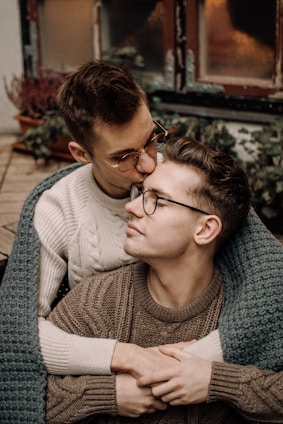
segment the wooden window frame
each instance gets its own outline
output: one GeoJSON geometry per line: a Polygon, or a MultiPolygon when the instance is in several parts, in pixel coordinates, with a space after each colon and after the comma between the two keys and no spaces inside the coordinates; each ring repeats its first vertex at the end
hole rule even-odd
{"type": "MultiPolygon", "coordinates": [[[[164,59],[165,89],[156,89],[155,93],[159,96],[163,104],[172,106],[175,111],[179,106],[181,111],[198,114],[198,109],[202,115],[218,114],[217,108],[221,114],[231,111],[230,116],[236,118],[245,113],[249,114],[255,112],[261,115],[282,115],[283,111],[283,20],[278,17],[283,16],[283,0],[276,0],[277,12],[275,63],[275,80],[269,87],[263,86],[249,85],[249,81],[245,84],[242,79],[236,84],[221,83],[221,78],[217,79],[217,84],[221,84],[224,88],[224,92],[208,92],[188,89],[187,84],[188,77],[187,73],[186,54],[190,49],[194,54],[194,74],[197,85],[211,83],[206,79],[201,79],[199,75],[199,56],[200,46],[198,21],[199,23],[199,5],[201,0],[164,0],[165,19],[164,44],[164,59]],[[174,64],[171,69],[167,66],[166,59],[168,52],[172,53],[174,64]],[[165,77],[171,72],[172,78],[165,77]]],[[[41,57],[40,40],[35,36],[39,33],[38,10],[38,0],[19,0],[21,12],[23,50],[25,72],[32,74],[41,68],[41,57]],[[31,28],[35,30],[31,35],[31,28]]]]}
{"type": "MultiPolygon", "coordinates": [[[[275,52],[274,75],[274,80],[271,84],[263,83],[259,85],[253,84],[252,86],[250,80],[245,81],[242,78],[238,83],[236,79],[233,83],[222,81],[220,76],[215,83],[221,84],[224,88],[227,95],[247,96],[260,97],[266,97],[274,95],[283,89],[283,22],[282,18],[283,14],[283,0],[276,0],[276,43],[275,52]]],[[[196,81],[200,83],[214,82],[212,78],[200,78],[200,61],[199,57],[200,47],[199,26],[200,18],[200,4],[201,0],[187,0],[186,9],[186,27],[187,49],[194,51],[196,81]]]]}

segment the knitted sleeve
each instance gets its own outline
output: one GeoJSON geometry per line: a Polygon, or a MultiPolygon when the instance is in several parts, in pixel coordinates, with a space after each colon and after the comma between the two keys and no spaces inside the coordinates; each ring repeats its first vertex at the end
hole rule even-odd
{"type": "Polygon", "coordinates": [[[223,362],[223,353],[221,345],[220,336],[218,330],[214,330],[206,336],[202,338],[190,345],[185,348],[184,350],[200,357],[207,360],[212,361],[218,361],[223,362]]]}
{"type": "MultiPolygon", "coordinates": [[[[133,290],[129,286],[131,267],[128,267],[129,274],[126,269],[119,273],[114,271],[94,276],[76,286],[68,294],[52,311],[48,317],[50,321],[66,332],[76,335],[89,337],[110,338],[116,335],[120,338],[128,336],[133,307],[133,290]],[[97,307],[101,304],[105,305],[103,309],[97,307]]],[[[115,376],[71,376],[52,376],[48,377],[47,398],[47,413],[48,423],[67,423],[82,419],[92,414],[117,414],[115,387],[115,376]]]]}
{"type": "MultiPolygon", "coordinates": [[[[48,379],[46,408],[48,423],[67,423],[86,418],[88,415],[101,413],[108,414],[116,413],[115,386],[115,379],[113,375],[105,376],[49,376],[48,379]]],[[[48,318],[53,323],[65,332],[71,333],[70,337],[84,336],[91,337],[95,335],[97,337],[103,337],[112,336],[112,326],[109,320],[107,313],[99,311],[95,302],[96,292],[99,297],[99,287],[90,280],[82,283],[71,290],[68,294],[54,309],[50,314],[48,318]]]]}
{"type": "Polygon", "coordinates": [[[263,371],[253,366],[242,366],[215,362],[213,364],[211,381],[209,389],[208,402],[217,401],[223,401],[227,402],[236,408],[236,410],[248,420],[259,422],[272,423],[283,423],[283,371],[277,373],[270,371],[263,371]]]}
{"type": "Polygon", "coordinates": [[[78,377],[70,376],[62,377],[48,376],[48,386],[46,402],[46,417],[48,424],[63,424],[74,423],[91,415],[100,414],[109,414],[107,415],[117,414],[115,387],[115,374],[108,376],[84,376],[78,377]]]}
{"type": "Polygon", "coordinates": [[[64,207],[68,200],[64,195],[60,203],[56,197],[50,195],[48,189],[40,198],[36,205],[34,215],[34,225],[40,241],[40,266],[39,287],[38,310],[38,315],[45,318],[51,310],[51,306],[56,296],[60,286],[67,272],[67,248],[69,241],[68,233],[66,227],[68,209],[64,207]]]}
{"type": "Polygon", "coordinates": [[[61,283],[67,271],[68,261],[72,260],[69,255],[69,251],[73,234],[77,229],[78,219],[89,196],[89,182],[93,179],[86,176],[90,174],[89,167],[79,169],[80,177],[77,173],[69,177],[83,182],[84,191],[81,187],[80,198],[76,194],[78,187],[63,181],[63,187],[57,184],[54,190],[44,192],[36,204],[34,216],[34,225],[40,241],[40,273],[38,299],[39,333],[41,352],[45,366],[49,374],[62,375],[71,374],[75,375],[88,374],[110,374],[110,364],[116,340],[107,340],[101,341],[94,338],[74,337],[64,332],[44,319],[51,310],[51,306],[56,296],[61,283]]]}
{"type": "Polygon", "coordinates": [[[45,422],[45,402],[46,372],[41,359],[38,334],[37,310],[39,250],[39,241],[33,225],[33,213],[36,202],[43,191],[49,188],[58,180],[78,167],[78,164],[72,164],[47,178],[37,185],[28,197],[23,206],[13,247],[0,289],[0,378],[0,424],[7,424],[19,422],[33,424],[40,424],[45,422]]]}
{"type": "Polygon", "coordinates": [[[217,263],[224,277],[225,297],[224,307],[219,320],[219,329],[224,356],[224,360],[228,362],[245,365],[252,364],[262,369],[271,369],[275,371],[283,369],[283,247],[265,227],[255,213],[251,211],[242,229],[236,233],[226,246],[222,250],[218,256],[217,263]]]}

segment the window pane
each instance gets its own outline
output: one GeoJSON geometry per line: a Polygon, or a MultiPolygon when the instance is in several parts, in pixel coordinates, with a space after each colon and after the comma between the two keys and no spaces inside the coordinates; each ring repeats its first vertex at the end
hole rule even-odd
{"type": "Polygon", "coordinates": [[[204,0],[202,4],[200,28],[201,49],[201,77],[213,76],[272,80],[274,70],[275,50],[275,31],[276,9],[276,0],[204,0]]]}
{"type": "Polygon", "coordinates": [[[127,65],[135,76],[142,75],[150,81],[155,81],[163,79],[164,52],[163,43],[164,11],[163,0],[104,0],[101,4],[101,32],[102,58],[120,65],[127,65]]]}
{"type": "Polygon", "coordinates": [[[39,3],[39,18],[41,46],[42,62],[44,66],[54,70],[62,70],[67,71],[93,58],[93,11],[92,0],[45,0],[39,3]]]}

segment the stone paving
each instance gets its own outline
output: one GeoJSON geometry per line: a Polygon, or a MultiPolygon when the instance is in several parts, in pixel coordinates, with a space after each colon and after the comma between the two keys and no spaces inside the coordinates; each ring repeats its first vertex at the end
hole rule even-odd
{"type": "Polygon", "coordinates": [[[10,254],[18,221],[23,203],[27,196],[36,184],[55,171],[69,164],[69,162],[59,161],[52,158],[47,165],[41,165],[36,163],[32,155],[14,151],[12,147],[17,135],[0,135],[0,279],[10,254]]]}

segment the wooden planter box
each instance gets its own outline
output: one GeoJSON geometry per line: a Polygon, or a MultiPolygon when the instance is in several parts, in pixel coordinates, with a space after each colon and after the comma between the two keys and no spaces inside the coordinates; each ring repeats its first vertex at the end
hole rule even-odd
{"type": "MultiPolygon", "coordinates": [[[[50,143],[51,157],[64,160],[69,162],[73,162],[75,161],[68,148],[68,144],[70,140],[70,138],[62,134],[58,139],[56,143],[50,143]]],[[[21,115],[16,115],[14,118],[19,121],[20,130],[23,137],[29,129],[37,126],[43,123],[43,119],[37,119],[31,118],[27,116],[21,115]]],[[[17,139],[13,145],[13,150],[19,151],[32,154],[32,148],[26,147],[22,136],[21,138],[17,139]]]]}

